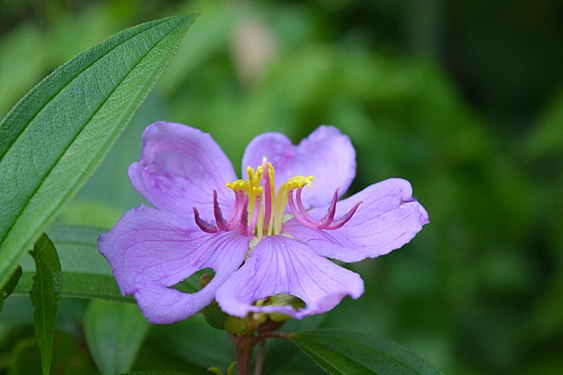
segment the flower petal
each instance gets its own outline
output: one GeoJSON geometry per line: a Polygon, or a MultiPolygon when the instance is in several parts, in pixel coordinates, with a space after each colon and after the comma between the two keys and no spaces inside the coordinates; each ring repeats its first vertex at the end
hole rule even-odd
{"type": "Polygon", "coordinates": [[[292,177],[297,175],[314,176],[312,187],[303,191],[303,202],[307,208],[325,205],[330,202],[335,191],[339,188],[339,195],[344,194],[350,185],[355,176],[356,168],[355,151],[349,138],[341,133],[337,128],[330,126],[321,126],[295,146],[285,135],[278,133],[266,133],[255,138],[250,142],[245,151],[242,166],[244,171],[247,166],[254,167],[260,165],[265,155],[275,168],[276,183],[278,187],[292,177]]]}
{"type": "Polygon", "coordinates": [[[193,207],[197,207],[202,217],[208,219],[213,217],[213,190],[217,190],[219,202],[224,213],[228,214],[232,208],[234,200],[234,196],[230,190],[225,187],[225,183],[235,180],[236,176],[230,161],[210,135],[199,130],[178,123],[156,122],[146,128],[143,134],[143,144],[140,161],[132,164],[129,168],[129,176],[135,189],[149,202],[157,208],[176,213],[191,216],[193,207]]]}
{"type": "MultiPolygon", "coordinates": [[[[336,217],[342,215],[352,208],[359,201],[363,202],[350,221],[340,228],[335,230],[322,230],[306,227],[293,219],[284,224],[283,231],[291,235],[298,240],[304,242],[318,255],[325,256],[347,262],[353,262],[386,254],[393,250],[401,247],[413,238],[429,220],[427,212],[412,196],[412,187],[408,181],[400,179],[389,179],[370,186],[353,196],[338,203],[336,217]]],[[[327,208],[317,208],[310,211],[311,217],[322,218],[327,208]]]]}
{"type": "Polygon", "coordinates": [[[223,310],[228,314],[243,317],[249,312],[280,313],[286,314],[298,319],[308,315],[321,313],[332,310],[347,294],[356,300],[364,291],[363,281],[358,274],[338,266],[327,259],[316,255],[303,244],[283,236],[271,236],[261,240],[243,266],[228,279],[218,290],[216,294],[216,299],[223,310]],[[306,303],[306,307],[296,311],[290,306],[277,306],[273,305],[261,306],[252,305],[254,302],[278,294],[289,294],[300,298],[306,303]]]}
{"type": "Polygon", "coordinates": [[[139,208],[130,210],[121,218],[111,231],[100,236],[98,243],[99,248],[110,264],[122,294],[133,294],[146,318],[153,323],[169,323],[184,319],[200,310],[213,301],[216,289],[243,263],[248,246],[248,238],[235,231],[210,234],[203,232],[196,226],[181,216],[142,206],[139,208]],[[210,283],[199,292],[191,294],[183,293],[170,287],[185,279],[194,273],[208,267],[215,271],[215,275],[210,283]]]}

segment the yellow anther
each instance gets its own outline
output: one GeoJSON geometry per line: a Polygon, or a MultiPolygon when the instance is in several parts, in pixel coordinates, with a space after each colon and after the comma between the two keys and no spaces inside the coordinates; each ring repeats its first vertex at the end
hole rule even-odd
{"type": "Polygon", "coordinates": [[[286,182],[288,190],[291,190],[301,188],[305,186],[306,184],[309,189],[311,187],[311,183],[314,179],[314,177],[312,176],[295,176],[286,182]]]}
{"type": "Polygon", "coordinates": [[[248,180],[251,181],[253,180],[255,173],[254,169],[252,167],[248,166],[246,169],[247,174],[248,176],[248,180]]]}
{"type": "Polygon", "coordinates": [[[255,168],[249,167],[245,168],[247,180],[241,179],[226,184],[227,188],[231,189],[237,193],[244,192],[247,198],[248,225],[252,224],[258,239],[268,235],[280,234],[284,219],[290,193],[293,189],[300,189],[307,185],[310,189],[314,176],[297,176],[293,177],[280,186],[279,190],[276,190],[275,183],[275,171],[272,164],[264,157],[261,165],[255,168]]]}
{"type": "Polygon", "coordinates": [[[248,181],[243,180],[239,179],[231,183],[226,183],[226,187],[231,189],[236,192],[243,191],[248,193],[250,191],[250,187],[251,187],[248,181]]]}
{"type": "Polygon", "coordinates": [[[261,180],[263,171],[263,169],[260,165],[256,170],[256,171],[251,167],[247,167],[246,169],[248,180],[248,184],[254,192],[254,188],[260,185],[261,180]]]}

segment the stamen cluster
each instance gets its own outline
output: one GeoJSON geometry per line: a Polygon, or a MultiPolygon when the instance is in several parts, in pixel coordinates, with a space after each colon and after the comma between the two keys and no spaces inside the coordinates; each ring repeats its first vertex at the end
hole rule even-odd
{"type": "Polygon", "coordinates": [[[234,230],[238,227],[243,235],[253,234],[259,239],[264,236],[280,234],[287,206],[295,218],[304,225],[313,228],[331,230],[340,228],[350,220],[362,202],[357,202],[345,215],[335,219],[338,194],[337,189],[323,219],[317,220],[310,215],[302,200],[302,191],[306,185],[309,189],[315,177],[297,175],[282,184],[276,195],[275,182],[275,171],[272,164],[264,157],[262,164],[255,169],[247,167],[247,180],[240,179],[225,185],[235,193],[235,202],[234,207],[227,220],[223,217],[217,198],[217,192],[213,191],[214,213],[215,222],[211,223],[201,218],[195,206],[193,210],[196,223],[202,231],[209,233],[234,230]]]}

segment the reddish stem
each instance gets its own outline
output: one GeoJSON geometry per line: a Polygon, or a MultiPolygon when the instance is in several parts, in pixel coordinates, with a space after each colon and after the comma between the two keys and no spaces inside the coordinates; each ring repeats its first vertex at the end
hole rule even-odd
{"type": "Polygon", "coordinates": [[[252,358],[252,354],[253,348],[255,344],[253,339],[251,336],[250,338],[236,335],[232,335],[232,338],[235,345],[236,350],[237,370],[237,375],[250,375],[252,358]]]}
{"type": "MultiPolygon", "coordinates": [[[[288,334],[268,332],[262,332],[256,336],[246,337],[248,336],[231,335],[233,341],[236,349],[237,373],[239,375],[250,375],[252,366],[252,355],[254,347],[258,344],[263,345],[266,339],[271,338],[288,339],[288,334]]],[[[263,363],[262,364],[264,354],[265,346],[262,346],[259,355],[258,362],[256,365],[255,374],[261,375],[263,363]]]]}

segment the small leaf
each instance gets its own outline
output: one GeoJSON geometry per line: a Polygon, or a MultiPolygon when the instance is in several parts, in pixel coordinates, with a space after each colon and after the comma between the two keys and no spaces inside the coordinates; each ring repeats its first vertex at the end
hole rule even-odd
{"type": "Polygon", "coordinates": [[[79,55],[56,70],[22,98],[0,123],[0,286],[5,284],[25,251],[32,245],[46,226],[93,172],[144,98],[175,52],[195,17],[170,17],[139,25],[120,32],[97,46],[79,55]]]}
{"type": "Polygon", "coordinates": [[[14,272],[12,274],[4,288],[0,288],[0,310],[1,312],[5,299],[11,295],[18,283],[22,275],[22,270],[21,266],[18,266],[14,272]]]}
{"type": "Polygon", "coordinates": [[[14,272],[12,274],[7,283],[4,287],[3,289],[5,298],[9,297],[12,293],[17,285],[22,275],[22,267],[18,266],[14,272]]]}
{"type": "Polygon", "coordinates": [[[98,300],[94,300],[90,304],[85,316],[84,325],[87,343],[93,358],[102,375],[112,375],[128,371],[131,367],[139,349],[146,336],[150,325],[141,314],[137,306],[128,304],[120,304],[113,302],[98,300]]]}
{"type": "Polygon", "coordinates": [[[235,370],[236,368],[237,362],[232,362],[229,366],[227,370],[227,375],[234,375],[235,370]]]}
{"type": "MultiPolygon", "coordinates": [[[[99,252],[97,248],[97,239],[102,232],[100,229],[74,226],[54,226],[47,231],[57,248],[65,281],[61,293],[62,298],[94,298],[132,303],[134,298],[122,296],[116,283],[110,267],[105,259],[99,252]]],[[[14,291],[15,295],[29,295],[35,270],[34,263],[24,257],[21,262],[24,273],[14,291]]]]}
{"type": "Polygon", "coordinates": [[[427,362],[406,349],[395,343],[386,340],[370,337],[364,334],[346,331],[330,330],[319,330],[293,334],[289,336],[290,340],[296,344],[298,348],[312,359],[318,365],[330,374],[346,375],[355,374],[383,374],[409,375],[413,374],[436,375],[444,374],[427,362]]]}
{"type": "Polygon", "coordinates": [[[53,341],[58,301],[62,287],[63,278],[59,261],[55,247],[49,238],[44,234],[37,242],[31,252],[36,264],[36,271],[31,292],[31,300],[34,307],[34,325],[41,355],[42,371],[43,375],[48,375],[50,372],[53,350],[53,341]]]}
{"type": "Polygon", "coordinates": [[[216,367],[211,367],[206,370],[206,371],[211,373],[215,375],[224,375],[224,374],[221,369],[220,369],[216,367]]]}

